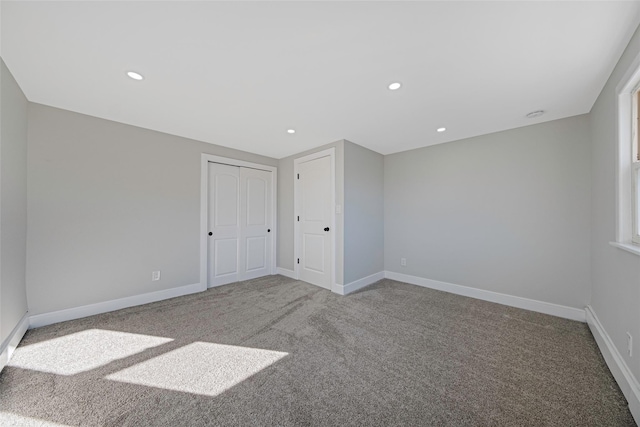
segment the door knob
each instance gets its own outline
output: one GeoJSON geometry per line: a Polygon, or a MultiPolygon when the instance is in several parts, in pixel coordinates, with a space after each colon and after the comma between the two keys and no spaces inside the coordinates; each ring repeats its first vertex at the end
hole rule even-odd
{"type": "Polygon", "coordinates": [[[272,230],[268,229],[267,232],[270,232],[272,230]]]}
{"type": "Polygon", "coordinates": [[[331,229],[329,227],[325,227],[324,230],[324,231],[328,231],[331,229]]]}
{"type": "Polygon", "coordinates": [[[208,235],[211,236],[214,234],[211,232],[209,232],[208,235]]]}

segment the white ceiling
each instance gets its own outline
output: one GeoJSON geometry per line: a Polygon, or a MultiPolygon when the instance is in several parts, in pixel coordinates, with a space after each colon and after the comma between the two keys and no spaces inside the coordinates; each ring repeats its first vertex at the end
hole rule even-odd
{"type": "Polygon", "coordinates": [[[639,1],[565,2],[283,2],[114,2],[2,1],[2,56],[30,101],[278,158],[344,138],[379,152],[387,154],[588,112],[640,20],[639,1]],[[539,119],[524,119],[526,113],[542,108],[548,112],[539,119]],[[126,76],[128,69],[142,73],[146,79],[137,83],[126,76]],[[401,90],[387,90],[389,82],[402,81],[401,90]],[[445,133],[434,132],[440,126],[448,127],[445,133]],[[294,127],[295,136],[285,132],[294,127]]]}

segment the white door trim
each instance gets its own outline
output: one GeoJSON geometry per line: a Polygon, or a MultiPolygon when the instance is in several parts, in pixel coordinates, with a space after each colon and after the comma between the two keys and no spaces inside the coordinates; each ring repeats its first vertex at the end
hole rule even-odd
{"type": "Polygon", "coordinates": [[[207,240],[208,226],[208,186],[209,182],[208,177],[208,163],[219,163],[232,166],[253,168],[272,172],[271,189],[272,193],[271,204],[272,219],[273,223],[271,227],[273,234],[271,241],[271,259],[270,274],[276,274],[276,270],[277,226],[277,169],[276,167],[223,157],[202,153],[201,156],[201,164],[200,229],[200,285],[203,291],[207,289],[208,266],[207,254],[208,250],[207,240]]]}
{"type": "Polygon", "coordinates": [[[327,149],[314,153],[294,159],[294,225],[294,264],[295,278],[299,280],[299,265],[296,260],[300,257],[299,237],[300,233],[299,227],[300,223],[295,219],[298,215],[299,188],[297,176],[299,171],[299,164],[309,161],[328,156],[330,157],[331,193],[331,229],[334,233],[330,233],[331,245],[331,258],[332,262],[331,271],[331,291],[337,294],[336,275],[337,256],[336,243],[336,204],[335,200],[336,196],[335,181],[336,183],[335,162],[335,146],[327,149]]]}

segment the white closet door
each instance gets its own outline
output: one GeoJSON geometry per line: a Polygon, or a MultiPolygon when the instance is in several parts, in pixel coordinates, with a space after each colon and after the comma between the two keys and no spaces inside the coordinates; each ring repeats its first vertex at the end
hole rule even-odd
{"type": "Polygon", "coordinates": [[[299,278],[304,281],[327,289],[331,289],[332,254],[330,228],[332,223],[331,184],[331,159],[329,155],[299,164],[298,168],[299,174],[298,193],[296,198],[300,224],[299,241],[300,255],[299,264],[299,278]]]}
{"type": "Polygon", "coordinates": [[[239,280],[248,280],[270,274],[271,256],[272,223],[271,212],[271,186],[272,172],[247,168],[240,168],[241,197],[240,206],[240,251],[239,280]]]}
{"type": "Polygon", "coordinates": [[[209,163],[209,181],[208,208],[209,216],[208,264],[208,286],[218,286],[238,281],[239,242],[240,168],[216,163],[209,163]]]}
{"type": "Polygon", "coordinates": [[[269,275],[272,261],[272,241],[274,232],[272,221],[272,172],[209,162],[208,197],[208,286],[212,287],[269,275]]]}

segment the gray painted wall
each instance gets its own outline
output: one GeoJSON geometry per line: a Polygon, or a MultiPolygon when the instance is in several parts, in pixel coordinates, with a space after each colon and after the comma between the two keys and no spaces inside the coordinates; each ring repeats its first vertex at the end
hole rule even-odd
{"type": "Polygon", "coordinates": [[[638,361],[640,337],[640,257],[609,245],[610,241],[615,241],[615,208],[616,204],[615,185],[616,118],[615,105],[615,89],[633,60],[640,52],[640,32],[636,31],[630,42],[592,109],[590,116],[592,139],[592,180],[592,208],[591,238],[592,262],[591,266],[592,282],[591,305],[614,344],[637,379],[640,379],[640,365],[638,361]],[[635,348],[633,358],[628,357],[626,331],[633,335],[635,348]]]}
{"type": "Polygon", "coordinates": [[[171,288],[199,282],[200,161],[202,152],[275,166],[277,160],[36,104],[29,104],[29,158],[27,291],[31,314],[37,314],[171,288]],[[161,282],[151,282],[152,270],[162,270],[161,282]]]}
{"type": "MultiPolygon", "coordinates": [[[[288,157],[279,160],[278,165],[278,245],[277,266],[289,270],[294,270],[294,237],[295,232],[294,225],[294,159],[335,146],[336,157],[335,162],[336,173],[335,186],[336,204],[344,207],[344,139],[329,144],[288,157]]],[[[340,213],[336,218],[336,284],[343,284],[344,272],[344,216],[340,213]]]]}
{"type": "Polygon", "coordinates": [[[366,277],[384,270],[384,156],[375,152],[345,140],[344,148],[344,283],[348,284],[356,280],[366,277]]]}
{"type": "Polygon", "coordinates": [[[0,233],[0,343],[3,343],[27,311],[26,284],[25,278],[26,260],[27,206],[27,109],[28,103],[23,93],[3,61],[0,61],[0,233]]]}
{"type": "Polygon", "coordinates": [[[570,118],[385,156],[384,180],[385,208],[385,270],[584,309],[589,300],[590,276],[590,175],[589,124],[586,115],[570,118]],[[407,258],[407,267],[400,267],[401,257],[407,258]]]}

